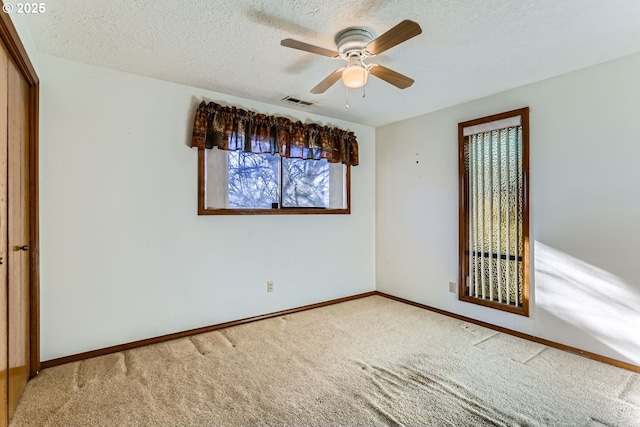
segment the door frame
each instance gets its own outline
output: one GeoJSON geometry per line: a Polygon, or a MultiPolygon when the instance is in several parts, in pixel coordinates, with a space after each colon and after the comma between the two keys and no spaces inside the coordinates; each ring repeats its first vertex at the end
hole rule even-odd
{"type": "Polygon", "coordinates": [[[39,251],[39,149],[38,141],[39,105],[39,79],[25,48],[8,14],[0,12],[0,38],[4,43],[11,57],[29,86],[29,115],[28,119],[29,133],[29,184],[29,239],[30,301],[29,307],[30,347],[30,377],[35,376],[40,370],[40,274],[39,251]]]}

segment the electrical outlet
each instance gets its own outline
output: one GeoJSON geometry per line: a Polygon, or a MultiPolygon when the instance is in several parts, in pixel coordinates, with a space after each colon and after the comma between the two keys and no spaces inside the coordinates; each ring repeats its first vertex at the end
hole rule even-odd
{"type": "Polygon", "coordinates": [[[267,292],[273,292],[274,290],[274,282],[272,281],[267,281],[267,292]]]}
{"type": "Polygon", "coordinates": [[[452,293],[456,293],[456,290],[457,286],[456,282],[449,282],[449,291],[452,293]]]}

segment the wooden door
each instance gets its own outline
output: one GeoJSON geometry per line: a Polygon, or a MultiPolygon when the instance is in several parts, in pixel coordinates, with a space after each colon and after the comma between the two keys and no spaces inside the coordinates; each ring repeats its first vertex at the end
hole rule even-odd
{"type": "Polygon", "coordinates": [[[8,351],[7,304],[7,195],[7,158],[8,154],[7,137],[7,70],[9,59],[9,54],[0,42],[0,264],[0,316],[4,319],[0,323],[0,427],[6,427],[8,423],[8,351]]]}
{"type": "Polygon", "coordinates": [[[8,366],[9,370],[8,393],[8,414],[10,419],[29,379],[30,359],[30,333],[29,324],[30,288],[28,244],[29,240],[29,155],[29,122],[29,87],[13,60],[9,60],[7,69],[8,93],[7,99],[8,135],[8,261],[8,366]]]}

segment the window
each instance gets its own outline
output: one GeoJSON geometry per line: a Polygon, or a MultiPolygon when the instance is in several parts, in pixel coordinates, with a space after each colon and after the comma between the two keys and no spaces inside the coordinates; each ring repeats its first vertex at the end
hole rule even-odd
{"type": "Polygon", "coordinates": [[[199,179],[200,192],[203,196],[199,210],[201,214],[280,214],[303,213],[349,213],[349,167],[339,163],[330,163],[325,159],[313,160],[309,159],[285,158],[275,154],[261,154],[238,151],[221,150],[217,148],[200,150],[201,175],[199,179]]]}
{"type": "Polygon", "coordinates": [[[245,110],[237,107],[202,101],[196,111],[190,147],[198,148],[198,215],[270,214],[350,214],[350,167],[359,165],[358,144],[354,132],[316,123],[307,123],[245,110]]]}
{"type": "Polygon", "coordinates": [[[529,128],[528,107],[459,124],[459,299],[527,316],[529,312],[529,205],[528,201],[529,139],[529,128]]]}

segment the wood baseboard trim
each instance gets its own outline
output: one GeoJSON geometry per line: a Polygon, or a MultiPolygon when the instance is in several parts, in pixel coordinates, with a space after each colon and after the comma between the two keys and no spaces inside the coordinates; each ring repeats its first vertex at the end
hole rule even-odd
{"type": "Polygon", "coordinates": [[[471,323],[534,342],[595,360],[634,372],[640,373],[640,366],[635,365],[559,343],[509,329],[457,314],[378,291],[368,292],[322,302],[237,320],[165,335],[90,351],[41,362],[41,369],[44,369],[64,364],[123,351],[180,338],[186,337],[230,327],[294,313],[376,295],[414,306],[463,321],[471,323]]]}
{"type": "Polygon", "coordinates": [[[133,349],[135,348],[190,336],[257,321],[290,314],[340,303],[353,300],[376,295],[376,291],[372,291],[363,293],[299,307],[241,319],[169,334],[123,344],[108,347],[40,362],[40,368],[43,369],[105,355],[133,349]]]}
{"type": "Polygon", "coordinates": [[[575,354],[604,363],[628,370],[633,372],[640,373],[640,366],[635,365],[615,359],[604,356],[555,342],[488,323],[432,307],[409,300],[381,292],[375,290],[375,294],[384,297],[407,304],[460,320],[471,323],[514,336],[544,345],[575,354]]]}

